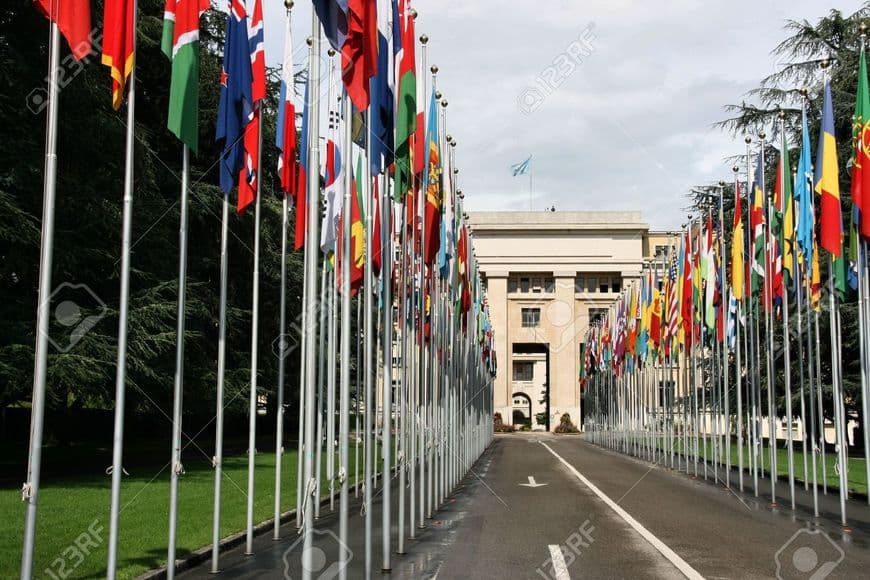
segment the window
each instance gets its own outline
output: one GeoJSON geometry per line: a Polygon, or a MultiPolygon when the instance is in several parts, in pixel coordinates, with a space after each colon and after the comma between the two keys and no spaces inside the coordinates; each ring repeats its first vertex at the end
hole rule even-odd
{"type": "Polygon", "coordinates": [[[587,280],[586,285],[586,291],[590,293],[594,293],[598,291],[598,279],[594,277],[591,277],[586,279],[587,280]]]}
{"type": "Polygon", "coordinates": [[[621,275],[614,273],[594,273],[575,276],[575,293],[619,293],[622,289],[622,279],[621,275]]]}
{"type": "MultiPolygon", "coordinates": [[[[518,361],[513,363],[513,381],[532,381],[534,372],[534,363],[525,361],[518,361]]],[[[527,403],[527,401],[521,400],[520,404],[527,403]]]]}
{"type": "Polygon", "coordinates": [[[598,323],[602,322],[608,311],[607,309],[597,308],[589,308],[589,318],[590,324],[598,323]]]}
{"type": "Polygon", "coordinates": [[[611,280],[611,292],[616,293],[622,292],[621,291],[621,279],[615,278],[611,280]]]}
{"type": "Polygon", "coordinates": [[[601,293],[605,293],[609,292],[609,286],[610,288],[609,280],[605,279],[602,279],[599,284],[599,290],[601,293]]]}
{"type": "Polygon", "coordinates": [[[521,310],[522,320],[522,327],[529,328],[538,327],[540,324],[540,308],[524,308],[521,310]]]}
{"type": "Polygon", "coordinates": [[[575,293],[581,293],[585,292],[585,281],[583,277],[577,276],[575,279],[574,288],[575,286],[575,293]]]}
{"type": "Polygon", "coordinates": [[[545,274],[523,274],[519,275],[512,275],[508,280],[508,293],[521,293],[526,294],[531,293],[538,294],[555,292],[555,281],[553,277],[545,274]]]}

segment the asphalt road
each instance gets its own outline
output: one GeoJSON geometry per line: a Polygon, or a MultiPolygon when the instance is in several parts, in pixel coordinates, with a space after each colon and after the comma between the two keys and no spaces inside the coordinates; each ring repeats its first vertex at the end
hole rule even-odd
{"type": "MultiPolygon", "coordinates": [[[[849,534],[843,534],[836,522],[826,518],[815,520],[807,512],[771,508],[766,501],[648,463],[596,447],[576,436],[518,435],[498,436],[470,474],[414,541],[407,542],[405,555],[393,555],[391,578],[489,579],[540,578],[813,578],[870,578],[870,530],[860,524],[849,534]]],[[[222,560],[224,570],[217,578],[301,578],[296,531],[287,525],[280,541],[274,542],[269,535],[256,539],[254,556],[244,556],[241,548],[229,551],[222,560]]],[[[348,578],[364,578],[363,519],[356,504],[350,522],[351,540],[347,546],[337,546],[337,517],[327,512],[317,523],[316,544],[322,567],[314,577],[332,578],[339,549],[351,555],[348,578]]],[[[372,555],[374,578],[381,576],[380,505],[375,502],[372,555]]],[[[181,575],[185,578],[215,578],[205,566],[181,575]]],[[[849,511],[863,513],[868,509],[856,502],[849,511]]]]}

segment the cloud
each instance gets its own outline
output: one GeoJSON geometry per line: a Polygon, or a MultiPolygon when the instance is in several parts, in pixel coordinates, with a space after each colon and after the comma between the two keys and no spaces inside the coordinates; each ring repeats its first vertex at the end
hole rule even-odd
{"type": "MultiPolygon", "coordinates": [[[[822,8],[816,0],[711,2],[699,0],[674,0],[666,3],[623,0],[508,2],[492,0],[416,0],[417,32],[429,35],[428,58],[439,66],[438,87],[449,100],[448,131],[457,138],[458,181],[470,210],[529,209],[529,178],[512,178],[508,168],[533,153],[533,208],[542,210],[553,204],[564,210],[640,210],[654,229],[674,229],[683,222],[689,187],[732,177],[727,157],[742,152],[742,138],[734,139],[711,126],[725,116],[723,105],[740,101],[744,93],[775,68],[769,52],[784,36],[785,19],[817,19],[833,7],[849,13],[860,7],[860,1],[832,1],[822,8]],[[531,88],[544,96],[536,110],[524,114],[517,98],[531,88]],[[565,56],[584,37],[590,47],[569,73],[565,56]]],[[[279,3],[266,3],[267,57],[272,64],[280,58],[283,35],[283,9],[279,3]]],[[[311,34],[310,3],[298,3],[293,15],[297,62],[301,64],[305,38],[311,34]]]]}

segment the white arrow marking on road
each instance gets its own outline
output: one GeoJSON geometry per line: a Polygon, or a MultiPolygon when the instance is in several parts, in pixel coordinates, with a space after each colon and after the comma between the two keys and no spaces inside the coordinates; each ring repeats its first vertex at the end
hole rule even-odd
{"type": "Polygon", "coordinates": [[[533,476],[528,476],[528,483],[521,483],[517,485],[522,486],[533,488],[540,487],[548,485],[547,483],[537,483],[533,476]]]}
{"type": "Polygon", "coordinates": [[[548,547],[550,552],[552,565],[553,565],[553,577],[557,580],[570,580],[570,576],[568,572],[568,568],[561,549],[559,545],[549,545],[548,547]]]}

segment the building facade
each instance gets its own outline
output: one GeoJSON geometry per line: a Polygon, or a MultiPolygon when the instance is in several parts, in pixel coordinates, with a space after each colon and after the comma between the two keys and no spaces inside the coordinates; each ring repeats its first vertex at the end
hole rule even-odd
{"type": "Polygon", "coordinates": [[[592,321],[606,312],[627,285],[639,279],[644,264],[653,260],[673,239],[670,235],[651,233],[639,212],[478,212],[469,215],[474,251],[484,280],[495,336],[498,370],[494,387],[494,407],[506,423],[533,429],[555,429],[563,413],[568,413],[574,425],[581,425],[580,345],[592,321]]]}

